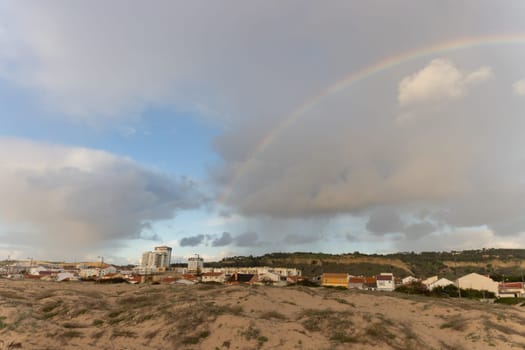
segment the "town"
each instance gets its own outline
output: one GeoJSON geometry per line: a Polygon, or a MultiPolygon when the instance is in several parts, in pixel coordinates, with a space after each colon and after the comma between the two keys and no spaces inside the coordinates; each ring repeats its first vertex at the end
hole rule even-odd
{"type": "Polygon", "coordinates": [[[473,272],[461,276],[454,280],[436,276],[396,276],[391,272],[384,272],[370,276],[341,273],[324,273],[314,276],[304,276],[301,270],[293,267],[246,266],[240,267],[205,267],[203,258],[197,254],[193,257],[189,257],[186,264],[172,264],[172,248],[162,245],[143,253],[139,266],[116,266],[105,262],[102,256],[98,262],[65,263],[36,261],[32,259],[20,260],[7,260],[0,268],[0,277],[10,279],[24,279],[61,282],[86,281],[102,283],[112,283],[125,282],[133,284],[177,284],[190,285],[201,283],[286,286],[298,284],[313,286],[384,292],[403,291],[409,292],[416,287],[421,291],[428,293],[439,290],[443,296],[461,297],[462,290],[467,291],[462,295],[467,297],[468,291],[477,291],[473,295],[491,298],[522,298],[525,294],[525,282],[495,281],[488,276],[473,272]]]}

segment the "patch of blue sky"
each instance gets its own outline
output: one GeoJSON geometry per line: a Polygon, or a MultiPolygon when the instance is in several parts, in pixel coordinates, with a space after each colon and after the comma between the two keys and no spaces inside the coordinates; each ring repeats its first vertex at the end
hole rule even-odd
{"type": "Polygon", "coordinates": [[[187,112],[177,112],[169,109],[151,108],[144,112],[139,120],[133,123],[122,125],[111,130],[107,136],[100,138],[93,143],[94,147],[103,149],[109,152],[129,157],[142,164],[156,168],[166,172],[202,179],[206,177],[208,167],[218,161],[217,155],[213,151],[211,144],[213,139],[220,133],[220,128],[206,121],[198,115],[187,112]]]}
{"type": "Polygon", "coordinates": [[[118,155],[128,157],[146,166],[155,168],[166,173],[189,176],[193,178],[205,179],[208,167],[217,162],[217,157],[211,146],[212,140],[221,132],[220,128],[194,112],[178,112],[168,108],[147,108],[136,121],[126,122],[101,128],[91,128],[66,116],[56,114],[44,108],[38,97],[30,90],[14,86],[0,80],[0,136],[20,138],[43,142],[103,150],[118,155]]]}

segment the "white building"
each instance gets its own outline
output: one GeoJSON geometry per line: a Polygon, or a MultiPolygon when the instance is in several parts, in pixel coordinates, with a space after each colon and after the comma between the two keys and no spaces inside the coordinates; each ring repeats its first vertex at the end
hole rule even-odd
{"type": "Polygon", "coordinates": [[[188,264],[187,269],[188,267],[188,273],[199,273],[203,271],[204,265],[203,258],[199,257],[201,256],[195,256],[197,257],[192,257],[188,259],[188,264]]]}
{"type": "Polygon", "coordinates": [[[402,284],[405,285],[407,285],[418,281],[420,280],[412,276],[409,276],[402,279],[402,284]]]}
{"type": "Polygon", "coordinates": [[[171,262],[171,258],[172,248],[167,246],[156,246],[153,252],[160,253],[162,257],[160,262],[160,266],[158,267],[164,267],[167,269],[169,269],[171,262]]]}
{"type": "Polygon", "coordinates": [[[134,268],[133,269],[133,273],[140,275],[151,275],[157,273],[157,269],[156,267],[138,266],[134,268]]]}
{"type": "Polygon", "coordinates": [[[433,283],[435,283],[439,279],[437,275],[435,276],[433,276],[426,279],[421,282],[423,285],[427,286],[427,287],[433,283]]]}
{"type": "Polygon", "coordinates": [[[30,267],[30,272],[28,272],[32,275],[39,275],[41,271],[47,271],[47,269],[45,267],[41,266],[30,267]]]}
{"type": "Polygon", "coordinates": [[[158,271],[165,271],[169,269],[171,261],[171,254],[172,248],[165,246],[157,246],[154,251],[145,252],[142,254],[141,265],[142,268],[150,269],[154,268],[158,271]]]}
{"type": "Polygon", "coordinates": [[[393,273],[381,273],[380,275],[376,276],[376,280],[377,288],[378,291],[394,291],[395,289],[395,282],[393,273]]]}
{"type": "Polygon", "coordinates": [[[205,272],[207,273],[203,273],[201,277],[201,281],[205,283],[213,282],[218,283],[224,283],[226,279],[226,275],[222,272],[205,272]]]}
{"type": "Polygon", "coordinates": [[[80,269],[79,274],[80,278],[88,279],[91,278],[101,277],[110,274],[114,274],[118,271],[117,270],[114,266],[110,265],[106,265],[104,268],[96,267],[92,267],[80,269]]]}
{"type": "Polygon", "coordinates": [[[453,285],[455,283],[445,278],[441,278],[431,283],[426,285],[427,289],[430,291],[438,287],[445,287],[449,285],[453,285]]]}
{"type": "Polygon", "coordinates": [[[525,293],[525,287],[523,282],[507,282],[505,283],[500,283],[499,286],[499,296],[502,297],[516,297],[514,298],[522,297],[525,293]]]}
{"type": "Polygon", "coordinates": [[[258,280],[261,282],[266,283],[264,282],[271,283],[275,283],[279,282],[283,280],[285,281],[287,279],[283,276],[281,276],[281,275],[274,272],[265,272],[267,273],[262,273],[258,275],[258,280]]]}
{"type": "Polygon", "coordinates": [[[206,272],[223,272],[229,275],[236,273],[249,274],[262,275],[260,274],[272,273],[277,274],[282,277],[299,277],[302,275],[302,271],[298,269],[294,268],[276,267],[272,267],[265,266],[261,267],[231,267],[209,268],[205,268],[201,271],[206,272]]]}
{"type": "Polygon", "coordinates": [[[456,279],[455,284],[458,288],[465,289],[484,290],[492,292],[497,296],[499,295],[498,287],[498,283],[488,277],[475,273],[471,273],[456,279]]]}
{"type": "Polygon", "coordinates": [[[66,281],[74,281],[78,280],[78,277],[73,274],[74,273],[66,272],[61,272],[57,274],[56,279],[57,282],[66,281]]]}

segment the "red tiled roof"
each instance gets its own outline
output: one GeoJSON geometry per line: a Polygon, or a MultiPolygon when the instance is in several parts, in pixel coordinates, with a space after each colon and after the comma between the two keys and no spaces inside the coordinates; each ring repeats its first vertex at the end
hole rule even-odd
{"type": "Polygon", "coordinates": [[[363,277],[350,277],[349,279],[349,283],[365,283],[365,278],[363,277]]]}
{"type": "Polygon", "coordinates": [[[182,277],[184,279],[193,281],[198,279],[197,278],[195,275],[191,274],[183,274],[182,277]]]}
{"type": "Polygon", "coordinates": [[[376,282],[376,277],[374,276],[370,277],[360,276],[353,276],[349,278],[349,283],[358,283],[371,284],[375,284],[376,282]]]}
{"type": "Polygon", "coordinates": [[[55,274],[57,272],[52,271],[48,271],[46,270],[44,271],[39,271],[39,275],[42,276],[47,276],[55,274]]]}

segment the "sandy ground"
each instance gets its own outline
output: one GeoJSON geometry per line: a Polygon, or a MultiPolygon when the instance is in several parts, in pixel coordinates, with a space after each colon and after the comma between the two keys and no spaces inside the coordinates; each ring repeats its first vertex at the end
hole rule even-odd
{"type": "Polygon", "coordinates": [[[0,349],[212,349],[423,349],[525,349],[525,307],[488,304],[480,301],[405,296],[397,293],[369,293],[321,288],[289,287],[284,288],[268,287],[197,285],[192,286],[172,285],[98,285],[91,283],[69,282],[13,281],[1,279],[0,284],[0,349]]]}

